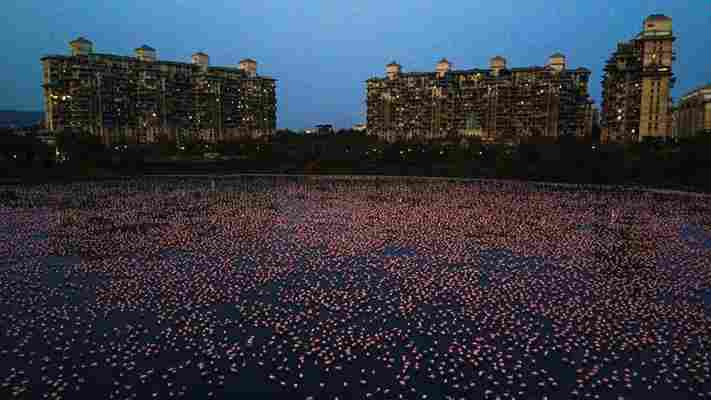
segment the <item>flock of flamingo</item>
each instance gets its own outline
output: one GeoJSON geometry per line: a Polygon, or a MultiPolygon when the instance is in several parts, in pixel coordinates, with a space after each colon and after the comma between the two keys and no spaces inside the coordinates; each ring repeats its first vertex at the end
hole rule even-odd
{"type": "Polygon", "coordinates": [[[562,399],[711,398],[711,203],[708,198],[638,191],[555,187],[522,183],[250,177],[208,180],[196,178],[146,178],[126,181],[15,187],[16,197],[0,205],[0,398],[194,399],[201,398],[382,399],[562,399]]]}

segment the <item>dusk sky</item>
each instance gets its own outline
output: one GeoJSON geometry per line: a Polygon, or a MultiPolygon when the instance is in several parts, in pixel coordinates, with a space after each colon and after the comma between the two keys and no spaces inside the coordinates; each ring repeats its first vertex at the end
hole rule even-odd
{"type": "Polygon", "coordinates": [[[41,72],[40,57],[47,54],[67,54],[69,41],[81,35],[92,40],[96,52],[132,55],[135,47],[146,44],[156,48],[160,59],[189,62],[191,54],[197,51],[209,53],[211,65],[235,66],[240,59],[249,57],[259,61],[258,73],[277,78],[278,128],[301,129],[319,123],[332,123],[340,128],[365,121],[365,79],[384,74],[385,65],[392,60],[399,62],[405,71],[434,70],[435,63],[444,56],[453,63],[455,69],[486,68],[492,55],[503,55],[511,66],[544,65],[549,55],[557,51],[566,54],[569,67],[587,67],[593,71],[590,88],[597,107],[600,103],[602,67],[618,41],[630,39],[641,30],[643,18],[658,12],[672,17],[678,58],[673,67],[678,80],[672,95],[676,97],[711,80],[711,0],[608,1],[536,0],[521,1],[507,0],[392,1],[276,0],[252,1],[228,0],[105,0],[9,0],[4,3],[0,22],[0,42],[6,55],[0,66],[0,110],[42,110],[41,72]]]}

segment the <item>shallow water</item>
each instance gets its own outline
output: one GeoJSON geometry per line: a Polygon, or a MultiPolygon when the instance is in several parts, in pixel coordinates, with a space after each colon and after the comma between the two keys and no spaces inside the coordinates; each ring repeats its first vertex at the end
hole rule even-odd
{"type": "MultiPolygon", "coordinates": [[[[226,198],[242,191],[250,206],[243,216],[231,209],[246,210],[243,203],[211,207],[194,225],[165,214],[166,225],[146,232],[108,232],[85,236],[79,224],[70,240],[77,245],[96,246],[93,257],[57,256],[54,239],[44,220],[2,227],[0,233],[30,238],[25,253],[6,246],[0,274],[0,398],[41,398],[45,393],[64,398],[233,398],[237,396],[272,398],[418,398],[595,398],[710,398],[707,330],[711,323],[711,282],[702,261],[711,239],[697,227],[684,225],[665,265],[644,273],[621,273],[614,261],[591,260],[555,244],[566,236],[561,233],[544,252],[536,246],[546,239],[528,239],[519,233],[475,243],[467,222],[469,214],[456,215],[482,205],[452,208],[449,196],[423,202],[427,211],[453,225],[435,229],[424,220],[412,231],[412,222],[422,210],[413,211],[407,227],[391,228],[408,209],[396,202],[383,204],[379,223],[359,224],[370,216],[369,189],[321,185],[317,190],[297,181],[282,183],[261,180],[263,187],[221,181],[216,189],[229,188],[226,198]],[[230,211],[211,228],[207,220],[223,209],[230,211]],[[326,205],[322,193],[337,205],[326,205]]],[[[133,208],[145,205],[144,217],[166,212],[157,200],[181,190],[145,190],[147,198],[136,198],[133,208]]],[[[605,251],[609,237],[586,227],[579,239],[605,251]]],[[[479,214],[497,217],[491,224],[506,224],[505,215],[483,209],[479,214]]],[[[552,207],[537,211],[553,218],[552,207]]],[[[188,195],[181,202],[204,201],[188,195]]],[[[662,223],[639,230],[662,229],[662,223]]]]}
{"type": "Polygon", "coordinates": [[[688,244],[693,247],[699,247],[707,249],[711,249],[711,232],[708,232],[707,230],[700,226],[690,224],[688,225],[683,225],[680,234],[688,244]]]}

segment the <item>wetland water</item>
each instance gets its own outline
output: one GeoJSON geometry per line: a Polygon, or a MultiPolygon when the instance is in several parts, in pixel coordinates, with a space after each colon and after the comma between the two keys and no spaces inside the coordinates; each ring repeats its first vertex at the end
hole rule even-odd
{"type": "Polygon", "coordinates": [[[0,207],[0,398],[228,398],[249,393],[254,398],[412,398],[431,399],[492,398],[527,399],[710,398],[711,252],[707,200],[636,192],[558,191],[517,183],[506,184],[393,181],[376,183],[341,179],[291,179],[273,178],[219,179],[215,185],[200,179],[149,179],[115,183],[15,188],[20,200],[0,207]],[[614,204],[620,217],[612,220],[601,204],[614,204]]]}

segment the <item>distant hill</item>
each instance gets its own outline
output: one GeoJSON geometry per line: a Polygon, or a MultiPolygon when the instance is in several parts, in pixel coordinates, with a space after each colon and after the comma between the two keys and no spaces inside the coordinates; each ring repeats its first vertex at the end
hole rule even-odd
{"type": "Polygon", "coordinates": [[[14,128],[31,126],[39,123],[44,117],[44,113],[36,111],[4,111],[0,110],[0,128],[14,128]]]}

